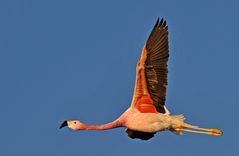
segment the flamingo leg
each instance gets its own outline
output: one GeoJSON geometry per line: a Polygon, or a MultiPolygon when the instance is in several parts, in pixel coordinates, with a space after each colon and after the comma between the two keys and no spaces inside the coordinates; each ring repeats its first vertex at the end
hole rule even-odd
{"type": "Polygon", "coordinates": [[[193,126],[186,124],[187,125],[179,128],[175,128],[176,131],[182,131],[196,133],[202,134],[206,134],[216,136],[220,136],[224,133],[220,130],[211,128],[202,128],[195,126],[193,126]]]}

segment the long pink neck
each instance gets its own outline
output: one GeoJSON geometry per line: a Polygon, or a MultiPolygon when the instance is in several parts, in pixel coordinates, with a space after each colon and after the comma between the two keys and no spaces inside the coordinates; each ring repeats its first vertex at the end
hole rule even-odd
{"type": "Polygon", "coordinates": [[[115,121],[108,123],[100,125],[94,125],[84,124],[82,129],[85,130],[104,130],[111,129],[119,127],[122,127],[122,123],[118,120],[115,120],[115,121]]]}

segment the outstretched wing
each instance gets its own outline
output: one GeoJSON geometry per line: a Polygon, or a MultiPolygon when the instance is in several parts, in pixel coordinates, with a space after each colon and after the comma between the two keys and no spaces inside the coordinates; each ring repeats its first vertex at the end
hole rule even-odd
{"type": "Polygon", "coordinates": [[[162,18],[160,22],[159,23],[159,19],[158,19],[146,43],[145,49],[146,47],[147,57],[145,63],[145,75],[147,84],[147,88],[149,92],[150,96],[153,101],[155,107],[156,107],[157,111],[161,113],[165,113],[166,111],[164,106],[165,104],[166,91],[167,83],[168,68],[167,63],[169,55],[168,44],[168,28],[166,25],[166,20],[165,22],[162,18]]]}
{"type": "MultiPolygon", "coordinates": [[[[140,112],[145,113],[158,113],[156,112],[164,113],[168,113],[166,109],[165,104],[166,91],[167,81],[167,76],[168,72],[167,63],[169,55],[168,44],[168,28],[165,20],[161,19],[160,23],[158,19],[144,47],[140,58],[137,65],[136,78],[134,94],[131,106],[136,107],[140,112]]],[[[143,140],[147,140],[153,137],[155,133],[150,133],[137,131],[129,129],[125,129],[127,133],[130,138],[138,138],[143,140]]]]}
{"type": "Polygon", "coordinates": [[[167,74],[168,72],[167,63],[169,55],[168,52],[168,28],[165,20],[161,19],[160,23],[158,19],[144,47],[142,51],[141,56],[137,64],[136,75],[136,81],[133,98],[131,106],[136,107],[140,112],[145,113],[158,113],[156,112],[164,113],[168,112],[164,106],[165,104],[166,91],[167,81],[167,74]]]}

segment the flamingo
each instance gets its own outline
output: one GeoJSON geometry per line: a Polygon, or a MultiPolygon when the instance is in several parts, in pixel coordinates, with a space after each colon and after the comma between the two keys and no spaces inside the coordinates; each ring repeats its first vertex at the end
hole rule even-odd
{"type": "Polygon", "coordinates": [[[167,64],[169,55],[168,44],[168,27],[165,20],[162,17],[161,21],[158,17],[157,21],[142,50],[141,55],[137,63],[136,70],[136,78],[132,101],[130,106],[120,117],[113,121],[105,124],[99,125],[92,125],[82,122],[78,120],[66,120],[61,124],[60,128],[67,127],[73,130],[106,130],[120,127],[124,127],[126,132],[130,138],[136,138],[144,140],[147,140],[151,138],[158,132],[168,130],[179,135],[184,133],[182,132],[188,132],[212,135],[213,136],[222,136],[222,131],[218,129],[210,128],[201,128],[197,126],[189,124],[184,122],[185,118],[183,114],[175,115],[171,115],[165,105],[168,69],[168,65],[167,64]]]}

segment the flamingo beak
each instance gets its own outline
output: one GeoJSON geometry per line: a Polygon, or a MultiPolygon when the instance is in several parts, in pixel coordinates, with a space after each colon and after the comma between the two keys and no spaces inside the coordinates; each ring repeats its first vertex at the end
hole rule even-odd
{"type": "Polygon", "coordinates": [[[69,125],[68,124],[67,120],[66,119],[61,125],[59,128],[61,129],[62,128],[69,125]]]}

